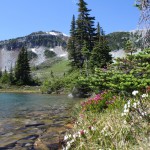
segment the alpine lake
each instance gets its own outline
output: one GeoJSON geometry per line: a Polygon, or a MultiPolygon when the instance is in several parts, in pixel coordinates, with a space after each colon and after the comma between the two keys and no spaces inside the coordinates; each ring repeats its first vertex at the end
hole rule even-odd
{"type": "Polygon", "coordinates": [[[45,150],[50,149],[54,150],[57,149],[61,149],[61,145],[66,131],[70,130],[72,126],[72,121],[71,115],[72,109],[76,103],[77,103],[81,100],[77,99],[73,99],[68,97],[64,95],[59,96],[55,95],[30,94],[7,93],[0,93],[0,150],[6,150],[4,149],[15,150],[34,150],[38,149],[45,150]]]}

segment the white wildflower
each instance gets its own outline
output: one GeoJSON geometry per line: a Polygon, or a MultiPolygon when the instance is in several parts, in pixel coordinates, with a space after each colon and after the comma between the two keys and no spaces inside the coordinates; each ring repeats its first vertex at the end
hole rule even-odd
{"type": "Polygon", "coordinates": [[[127,121],[125,119],[123,123],[126,124],[127,124],[127,121]]]}
{"type": "Polygon", "coordinates": [[[135,101],[133,104],[134,109],[135,108],[137,108],[137,103],[135,101]]]}
{"type": "Polygon", "coordinates": [[[142,98],[144,98],[148,97],[148,94],[144,94],[143,93],[142,98]]]}
{"type": "Polygon", "coordinates": [[[64,140],[68,140],[69,136],[68,138],[68,135],[65,135],[64,138],[64,140]]]}
{"type": "Polygon", "coordinates": [[[135,90],[132,92],[132,95],[137,96],[135,95],[139,93],[139,92],[135,90]]]}
{"type": "Polygon", "coordinates": [[[145,112],[140,113],[143,115],[141,116],[146,116],[148,114],[145,112]]]}
{"type": "Polygon", "coordinates": [[[78,137],[78,133],[74,133],[76,134],[73,134],[73,138],[76,139],[78,137]]]}
{"type": "Polygon", "coordinates": [[[121,116],[125,116],[126,114],[125,113],[121,113],[121,116]]]}
{"type": "Polygon", "coordinates": [[[125,112],[123,113],[129,113],[129,109],[127,109],[123,111],[125,112]]]}
{"type": "Polygon", "coordinates": [[[97,129],[95,127],[91,127],[91,130],[94,131],[97,129]]]}
{"type": "Polygon", "coordinates": [[[87,134],[88,132],[88,130],[83,130],[83,132],[87,134]]]}
{"type": "Polygon", "coordinates": [[[81,135],[80,131],[78,131],[78,132],[78,136],[80,139],[81,135]]]}
{"type": "Polygon", "coordinates": [[[140,105],[140,101],[139,102],[138,100],[137,105],[140,105]]]}
{"type": "Polygon", "coordinates": [[[127,104],[125,104],[124,107],[125,111],[127,108],[127,104]]]}
{"type": "Polygon", "coordinates": [[[70,144],[74,143],[74,139],[73,138],[70,142],[70,144]]]}
{"type": "Polygon", "coordinates": [[[129,109],[130,106],[130,99],[127,104],[129,109]]]}

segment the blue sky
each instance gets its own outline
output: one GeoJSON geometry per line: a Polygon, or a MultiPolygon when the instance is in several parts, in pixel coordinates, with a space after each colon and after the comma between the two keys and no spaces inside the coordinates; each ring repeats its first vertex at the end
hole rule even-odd
{"type": "MultiPolygon", "coordinates": [[[[77,13],[78,8],[76,4],[79,0],[0,0],[0,40],[3,40],[23,36],[30,34],[31,32],[42,31],[49,31],[54,30],[62,32],[66,34],[69,34],[70,27],[70,23],[72,19],[72,16],[74,13],[77,19],[78,11],[77,13]]],[[[139,17],[139,12],[134,6],[134,0],[86,0],[89,9],[92,9],[91,16],[96,16],[96,23],[99,21],[106,33],[117,31],[129,31],[137,28],[138,21],[139,17]]]]}

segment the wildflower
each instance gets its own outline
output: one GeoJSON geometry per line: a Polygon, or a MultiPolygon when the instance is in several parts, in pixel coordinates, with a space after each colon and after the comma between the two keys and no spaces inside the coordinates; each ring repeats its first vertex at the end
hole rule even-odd
{"type": "Polygon", "coordinates": [[[143,115],[141,116],[146,116],[148,114],[145,112],[140,113],[143,115]]]}
{"type": "Polygon", "coordinates": [[[124,105],[124,110],[128,109],[127,108],[127,104],[124,105]]]}
{"type": "Polygon", "coordinates": [[[70,144],[74,143],[74,139],[73,138],[70,142],[70,144]]]}
{"type": "Polygon", "coordinates": [[[67,145],[65,150],[67,150],[71,147],[71,143],[69,142],[67,142],[67,145]]]}
{"type": "Polygon", "coordinates": [[[121,116],[125,116],[126,114],[125,113],[121,113],[121,116]]]}
{"type": "Polygon", "coordinates": [[[132,92],[132,95],[136,96],[139,92],[135,90],[132,92]]]}
{"type": "Polygon", "coordinates": [[[69,138],[68,135],[65,135],[64,138],[65,141],[69,138]]]}
{"type": "Polygon", "coordinates": [[[148,94],[144,94],[143,93],[142,98],[144,98],[148,97],[148,94]]]}
{"type": "Polygon", "coordinates": [[[127,124],[127,121],[125,119],[123,123],[126,124],[127,124]]]}
{"type": "Polygon", "coordinates": [[[71,139],[71,134],[67,134],[69,135],[65,135],[64,138],[65,141],[69,139],[70,137],[71,139]]]}
{"type": "Polygon", "coordinates": [[[89,132],[86,130],[81,130],[79,133],[79,137],[83,136],[84,138],[86,132],[87,133],[89,132]]]}
{"type": "Polygon", "coordinates": [[[124,112],[124,113],[128,113],[129,111],[129,109],[125,109],[124,112]]]}
{"type": "Polygon", "coordinates": [[[89,130],[94,131],[96,130],[96,128],[92,126],[89,126],[89,130]]]}
{"type": "Polygon", "coordinates": [[[81,137],[80,131],[77,132],[79,133],[77,133],[79,138],[81,137]]]}
{"type": "Polygon", "coordinates": [[[76,134],[73,134],[73,138],[76,139],[78,137],[78,133],[74,133],[76,134]]]}
{"type": "Polygon", "coordinates": [[[134,109],[135,108],[137,108],[137,103],[135,101],[133,104],[134,109]]]}
{"type": "Polygon", "coordinates": [[[130,99],[127,104],[129,109],[130,106],[130,99]]]}

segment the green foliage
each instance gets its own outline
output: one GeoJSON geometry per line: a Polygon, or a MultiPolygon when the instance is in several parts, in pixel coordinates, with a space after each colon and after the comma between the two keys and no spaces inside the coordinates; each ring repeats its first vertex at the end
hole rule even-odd
{"type": "Polygon", "coordinates": [[[75,69],[78,65],[78,56],[79,56],[76,49],[76,39],[75,41],[76,37],[75,34],[76,36],[76,26],[75,17],[73,14],[72,22],[71,23],[70,36],[71,36],[68,41],[67,47],[68,53],[68,57],[70,61],[71,59],[70,63],[71,67],[75,69]]]}
{"type": "Polygon", "coordinates": [[[98,31],[99,33],[100,32],[99,34],[98,41],[96,42],[92,52],[91,53],[90,62],[91,70],[95,69],[96,68],[102,68],[107,66],[107,64],[112,62],[112,58],[110,54],[109,55],[110,50],[105,36],[104,37],[104,32],[102,28],[101,29],[100,31],[99,30],[100,28],[98,25],[98,31]]]}
{"type": "Polygon", "coordinates": [[[97,28],[97,30],[94,26],[95,17],[90,17],[90,12],[91,10],[87,8],[87,3],[83,0],[79,0],[78,7],[78,13],[79,11],[78,17],[76,21],[74,15],[71,23],[71,27],[70,34],[71,36],[68,42],[68,47],[67,47],[69,55],[70,63],[72,70],[79,69],[80,69],[80,73],[86,72],[86,76],[88,76],[88,75],[91,70],[93,71],[95,67],[101,67],[106,66],[107,63],[110,63],[112,58],[109,54],[110,50],[103,30],[98,23],[97,28]]]}
{"type": "Polygon", "coordinates": [[[79,82],[82,86],[82,82],[83,84],[84,82],[88,83],[87,87],[90,87],[95,93],[99,93],[101,91],[108,89],[112,90],[115,92],[120,93],[118,92],[131,93],[132,90],[138,89],[142,91],[143,91],[147,88],[146,87],[150,85],[150,49],[148,49],[136,55],[128,56],[126,57],[128,58],[118,59],[117,58],[116,63],[106,67],[108,68],[102,69],[99,68],[95,69],[95,73],[90,75],[88,78],[82,77],[80,78],[78,84],[79,82]]]}
{"type": "Polygon", "coordinates": [[[48,50],[46,50],[45,49],[44,54],[46,57],[47,58],[51,58],[56,56],[56,53],[52,51],[48,50]]]}
{"type": "Polygon", "coordinates": [[[39,56],[35,53],[31,51],[26,52],[28,53],[28,57],[29,61],[33,59],[38,57],[39,56]]]}
{"type": "Polygon", "coordinates": [[[97,96],[93,97],[82,103],[82,107],[83,111],[99,112],[101,112],[107,108],[108,108],[108,106],[113,104],[115,102],[116,98],[115,95],[114,97],[110,91],[105,91],[101,93],[96,95],[97,96]]]}
{"type": "Polygon", "coordinates": [[[1,83],[5,84],[9,84],[10,83],[9,74],[6,70],[6,68],[3,74],[2,73],[1,80],[0,79],[1,83]]]}
{"type": "Polygon", "coordinates": [[[68,49],[67,47],[69,54],[69,58],[71,61],[70,63],[72,67],[72,69],[80,68],[80,69],[84,67],[84,62],[85,60],[87,65],[87,58],[85,58],[85,54],[83,53],[82,49],[84,46],[84,42],[86,42],[87,46],[88,53],[90,54],[91,50],[92,51],[94,44],[95,31],[94,24],[95,17],[91,17],[90,15],[90,11],[92,11],[87,8],[87,4],[84,0],[80,0],[78,4],[77,4],[79,8],[78,9],[78,13],[79,11],[78,17],[75,23],[75,19],[74,15],[71,23],[71,27],[70,34],[71,36],[68,43],[68,49]]]}
{"type": "Polygon", "coordinates": [[[27,50],[23,47],[20,52],[18,56],[17,62],[15,68],[15,72],[16,84],[21,85],[26,85],[31,84],[32,78],[31,80],[30,69],[28,57],[27,50]]]}
{"type": "Polygon", "coordinates": [[[55,73],[51,72],[51,78],[48,79],[43,82],[42,88],[42,92],[45,93],[51,94],[52,93],[58,93],[56,94],[60,93],[69,92],[72,90],[75,85],[75,84],[78,79],[79,74],[76,70],[76,73],[75,71],[70,73],[65,74],[65,76],[62,76],[64,77],[54,75],[54,74],[55,73]]]}
{"type": "Polygon", "coordinates": [[[107,38],[111,52],[112,50],[116,50],[123,49],[124,48],[126,43],[129,39],[130,37],[130,33],[128,32],[114,32],[109,34],[108,33],[107,38]]]}
{"type": "Polygon", "coordinates": [[[132,41],[128,40],[125,46],[125,52],[127,53],[131,53],[132,56],[132,53],[136,51],[135,47],[134,46],[132,41]]]}

